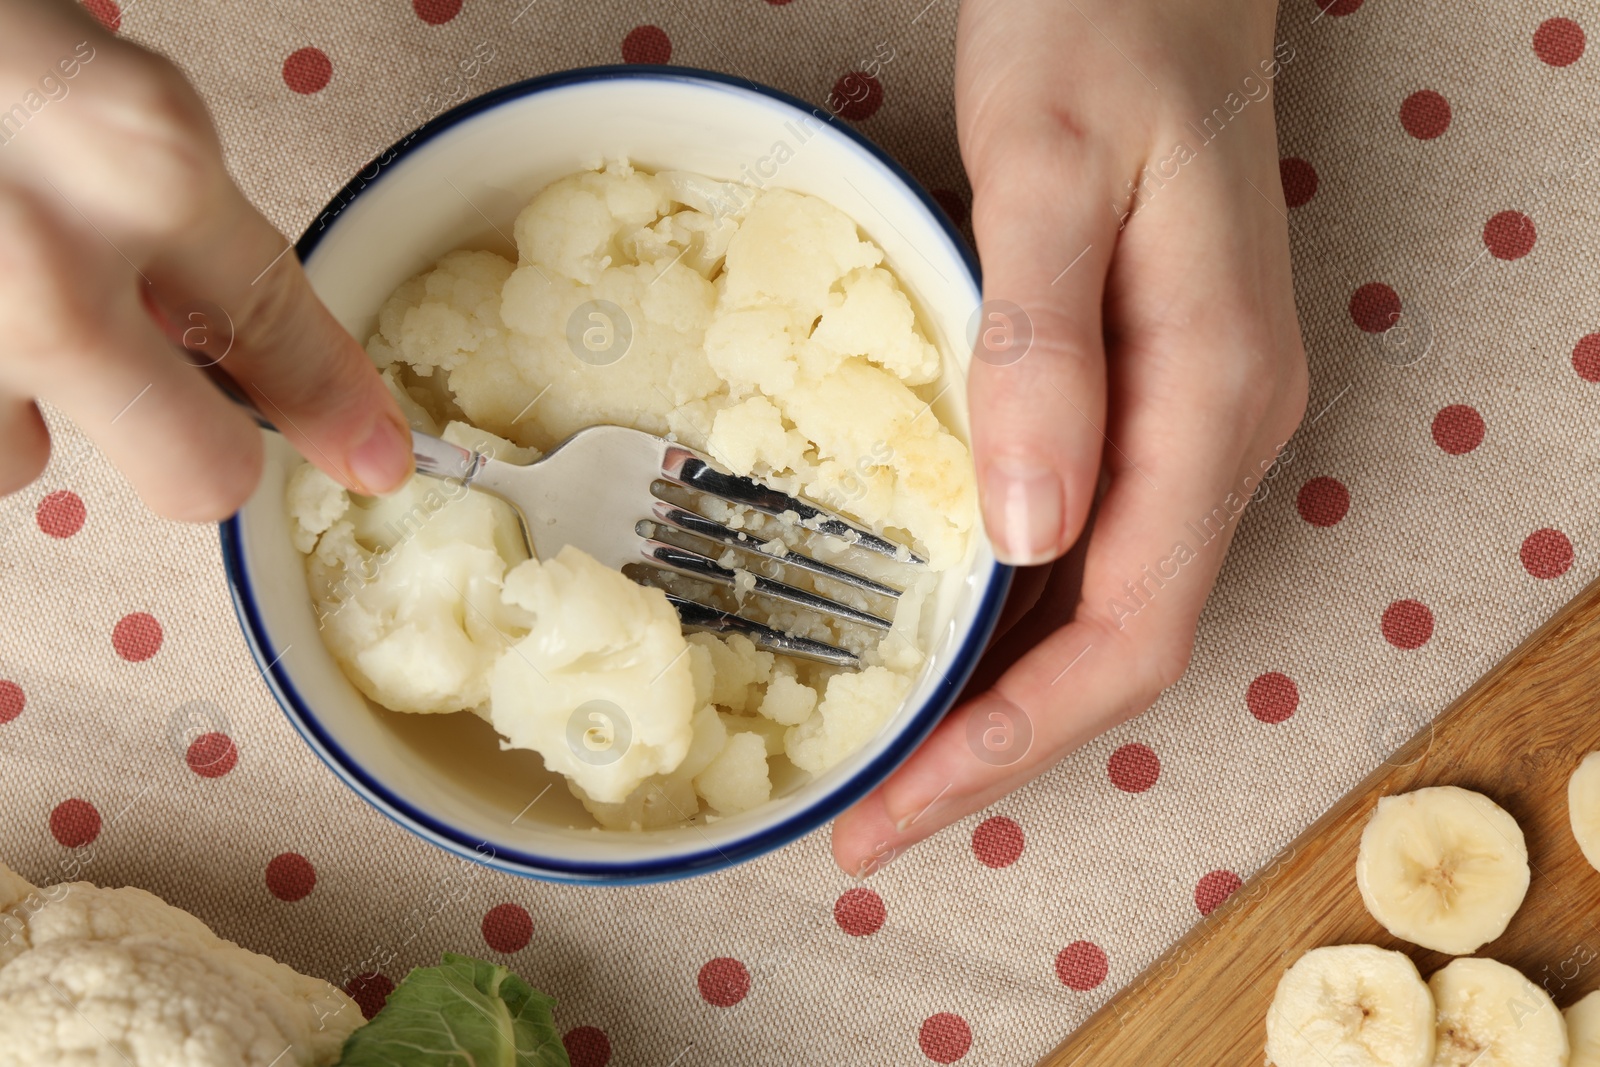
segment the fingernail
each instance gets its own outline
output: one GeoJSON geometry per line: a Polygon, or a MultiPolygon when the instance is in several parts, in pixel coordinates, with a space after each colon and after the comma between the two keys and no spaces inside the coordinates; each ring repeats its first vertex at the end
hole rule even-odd
{"type": "Polygon", "coordinates": [[[394,491],[408,478],[412,470],[411,433],[387,417],[380,417],[366,438],[350,453],[349,462],[352,475],[365,492],[371,495],[380,495],[394,491]]]}
{"type": "Polygon", "coordinates": [[[986,519],[997,557],[1003,562],[1019,566],[1033,565],[1049,561],[1057,556],[1063,523],[1063,496],[1061,480],[1055,470],[1034,461],[1009,457],[1001,457],[989,462],[986,482],[985,507],[986,519]]]}

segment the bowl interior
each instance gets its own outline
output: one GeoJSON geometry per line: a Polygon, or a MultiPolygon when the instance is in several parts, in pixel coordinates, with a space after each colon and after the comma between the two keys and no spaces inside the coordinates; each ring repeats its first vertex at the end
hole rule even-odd
{"type": "MultiPolygon", "coordinates": [[[[455,248],[488,248],[515,258],[509,237],[516,214],[539,189],[570,172],[621,156],[646,169],[679,169],[815,194],[846,212],[883,248],[945,358],[947,381],[964,379],[967,325],[980,297],[971,266],[930,203],[910,190],[894,169],[846,132],[779,99],[723,81],[678,73],[615,72],[547,84],[532,92],[504,91],[464,108],[457,122],[429,130],[367,169],[312,227],[301,247],[313,286],[343,324],[363,341],[373,331],[379,306],[400,283],[455,248]]],[[[937,597],[930,662],[898,716],[869,746],[816,780],[798,784],[760,809],[706,825],[637,834],[601,833],[535,752],[498,750],[494,730],[473,715],[420,716],[391,713],[369,703],[343,675],[322,642],[283,505],[286,477],[300,460],[282,439],[270,434],[262,484],[224,533],[243,621],[274,689],[307,741],[351,786],[397,820],[446,848],[529,873],[572,878],[666,877],[725,864],[797,837],[870,787],[932,727],[966,672],[992,625],[1006,573],[980,534],[966,565],[946,573],[937,597]]],[[[964,388],[940,392],[934,411],[961,437],[967,434],[964,388]]]]}

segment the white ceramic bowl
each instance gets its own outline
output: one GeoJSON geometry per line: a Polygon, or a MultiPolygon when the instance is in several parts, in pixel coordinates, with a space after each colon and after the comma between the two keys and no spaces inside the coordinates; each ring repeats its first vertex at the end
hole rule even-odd
{"type": "MultiPolygon", "coordinates": [[[[647,169],[681,169],[726,179],[756,179],[821,197],[846,212],[882,247],[956,375],[965,377],[968,329],[980,299],[976,265],[938,207],[897,164],[846,125],[786,95],[722,75],[667,67],[607,67],[562,73],[507,86],[443,114],[383,154],[338,194],[296,247],[319,295],[358,339],[371,336],[379,306],[398,285],[452,249],[477,246],[515,255],[504,239],[518,210],[542,187],[566,174],[620,155],[647,169]]],[[[408,829],[449,851],[515,873],[567,882],[634,882],[667,879],[723,868],[780,847],[825,823],[873,789],[913,750],[948,710],[992,631],[1010,576],[980,535],[967,569],[949,573],[938,598],[938,623],[928,665],[900,712],[872,743],[819,778],[794,784],[759,809],[702,826],[633,834],[601,832],[535,752],[498,752],[492,729],[468,712],[442,716],[402,715],[372,706],[345,677],[323,644],[284,508],[284,482],[299,459],[280,437],[268,434],[265,472],[257,492],[221,530],[226,566],[240,623],[269,687],[307,743],[356,793],[408,829]]],[[[935,409],[947,425],[966,435],[964,388],[947,389],[935,409]]]]}

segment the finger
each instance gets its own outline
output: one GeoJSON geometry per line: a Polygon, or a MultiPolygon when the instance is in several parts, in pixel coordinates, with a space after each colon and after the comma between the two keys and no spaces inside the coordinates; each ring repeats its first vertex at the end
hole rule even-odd
{"type": "MultiPolygon", "coordinates": [[[[1213,391],[1212,360],[1231,357],[1227,352],[1195,353],[1191,344],[1188,359],[1160,370],[1174,379],[1116,429],[1119,438],[1155,443],[1130,455],[1131,468],[1113,476],[1100,504],[1084,562],[1081,591],[1072,620],[1038,641],[1025,616],[997,653],[1026,648],[994,686],[959,706],[885,784],[834,824],[834,853],[844,870],[864,874],[932,833],[1002,797],[1052,767],[1063,755],[1142,710],[1185,669],[1196,623],[1240,514],[1275,447],[1254,441],[1243,447],[1215,432],[1214,409],[1226,405],[1213,391]]],[[[1062,567],[1062,586],[1073,581],[1069,568],[1062,567]]]]}
{"type": "Polygon", "coordinates": [[[1101,313],[1105,280],[1116,239],[1116,219],[1108,209],[1116,183],[1098,153],[1012,146],[1007,167],[990,169],[974,180],[973,224],[985,270],[984,303],[968,381],[974,455],[986,528],[1001,560],[1017,565],[1036,565],[1059,557],[1078,535],[1090,504],[1104,440],[1105,368],[1101,313]]]}
{"type": "Polygon", "coordinates": [[[410,427],[360,344],[341,326],[316,295],[289,244],[228,182],[217,193],[212,210],[170,244],[147,268],[164,314],[203,363],[211,363],[243,387],[260,409],[308,459],[351,489],[372,495],[396,490],[413,472],[410,427]]]}
{"type": "Polygon", "coordinates": [[[0,392],[0,496],[15,492],[35,480],[46,467],[50,453],[50,439],[46,425],[36,404],[30,398],[13,396],[0,392]]]}
{"type": "Polygon", "coordinates": [[[141,276],[175,337],[203,333],[210,339],[196,362],[218,362],[217,369],[233,378],[302,453],[348,487],[371,494],[395,489],[411,471],[410,433],[397,406],[362,349],[316,298],[288,243],[245,199],[222,166],[220,146],[201,101],[174,66],[119,41],[105,41],[80,82],[81,103],[29,145],[57,193],[72,201],[141,276]]]}
{"type": "MultiPolygon", "coordinates": [[[[1194,572],[1128,619],[1093,602],[1087,589],[1074,619],[1035,644],[1015,629],[996,653],[1010,653],[1015,660],[995,684],[959,705],[888,781],[834,824],[833,854],[843,870],[863,876],[931,834],[1006,795],[1049,769],[1064,755],[1148,705],[1182,663],[1176,658],[1151,661],[1152,649],[1186,647],[1212,573],[1206,563],[1194,561],[1194,572]]],[[[1118,523],[1105,514],[1097,523],[1094,541],[1121,536],[1140,538],[1118,550],[1118,558],[1093,560],[1100,573],[1086,575],[1086,585],[1099,590],[1110,587],[1112,573],[1140,577],[1139,554],[1158,561],[1172,547],[1139,535],[1140,523],[1118,523]]],[[[1108,496],[1107,505],[1131,487],[1119,483],[1108,496]]]]}
{"type": "Polygon", "coordinates": [[[9,281],[0,299],[0,324],[12,356],[4,365],[6,395],[46,398],[76,423],[123,472],[153,511],[182,520],[211,520],[232,513],[253,489],[260,471],[260,432],[193,369],[178,359],[142,307],[138,274],[108,247],[108,239],[90,226],[55,191],[35,195],[8,187],[0,190],[0,271],[9,281]]]}

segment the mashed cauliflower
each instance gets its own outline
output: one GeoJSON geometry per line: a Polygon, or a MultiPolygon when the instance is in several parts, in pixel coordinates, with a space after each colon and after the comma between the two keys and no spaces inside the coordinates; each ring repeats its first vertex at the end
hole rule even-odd
{"type": "MultiPolygon", "coordinates": [[[[931,624],[922,611],[937,574],[966,560],[977,507],[970,453],[931,410],[942,363],[879,248],[827,202],[786,190],[738,191],[694,174],[642,172],[622,164],[566,177],[540,192],[515,221],[518,263],[486,251],[455,251],[400,287],[381,309],[368,351],[415,428],[512,462],[529,463],[579,429],[603,423],[633,426],[702,449],[733,471],[820,502],[913,547],[930,565],[917,571],[832,543],[822,554],[907,589],[894,608],[894,630],[880,638],[788,609],[747,602],[742,581],[739,610],[776,627],[856,649],[864,666],[857,672],[772,655],[741,636],[684,635],[664,593],[604,567],[573,546],[546,560],[529,559],[512,511],[494,498],[420,476],[383,500],[352,496],[308,464],[291,474],[286,500],[328,648],[367,697],[396,712],[441,713],[470,710],[493,724],[505,747],[536,749],[605,828],[640,830],[681,824],[702,812],[731,815],[767,802],[780,764],[818,775],[867,743],[896,712],[922,666],[931,624]],[[715,209],[728,201],[747,204],[734,216],[715,209]]],[[[809,536],[784,524],[702,500],[704,514],[752,534],[775,556],[809,536]]],[[[759,568],[728,549],[724,565],[759,568]]],[[[891,610],[854,594],[861,607],[891,610]]]]}

